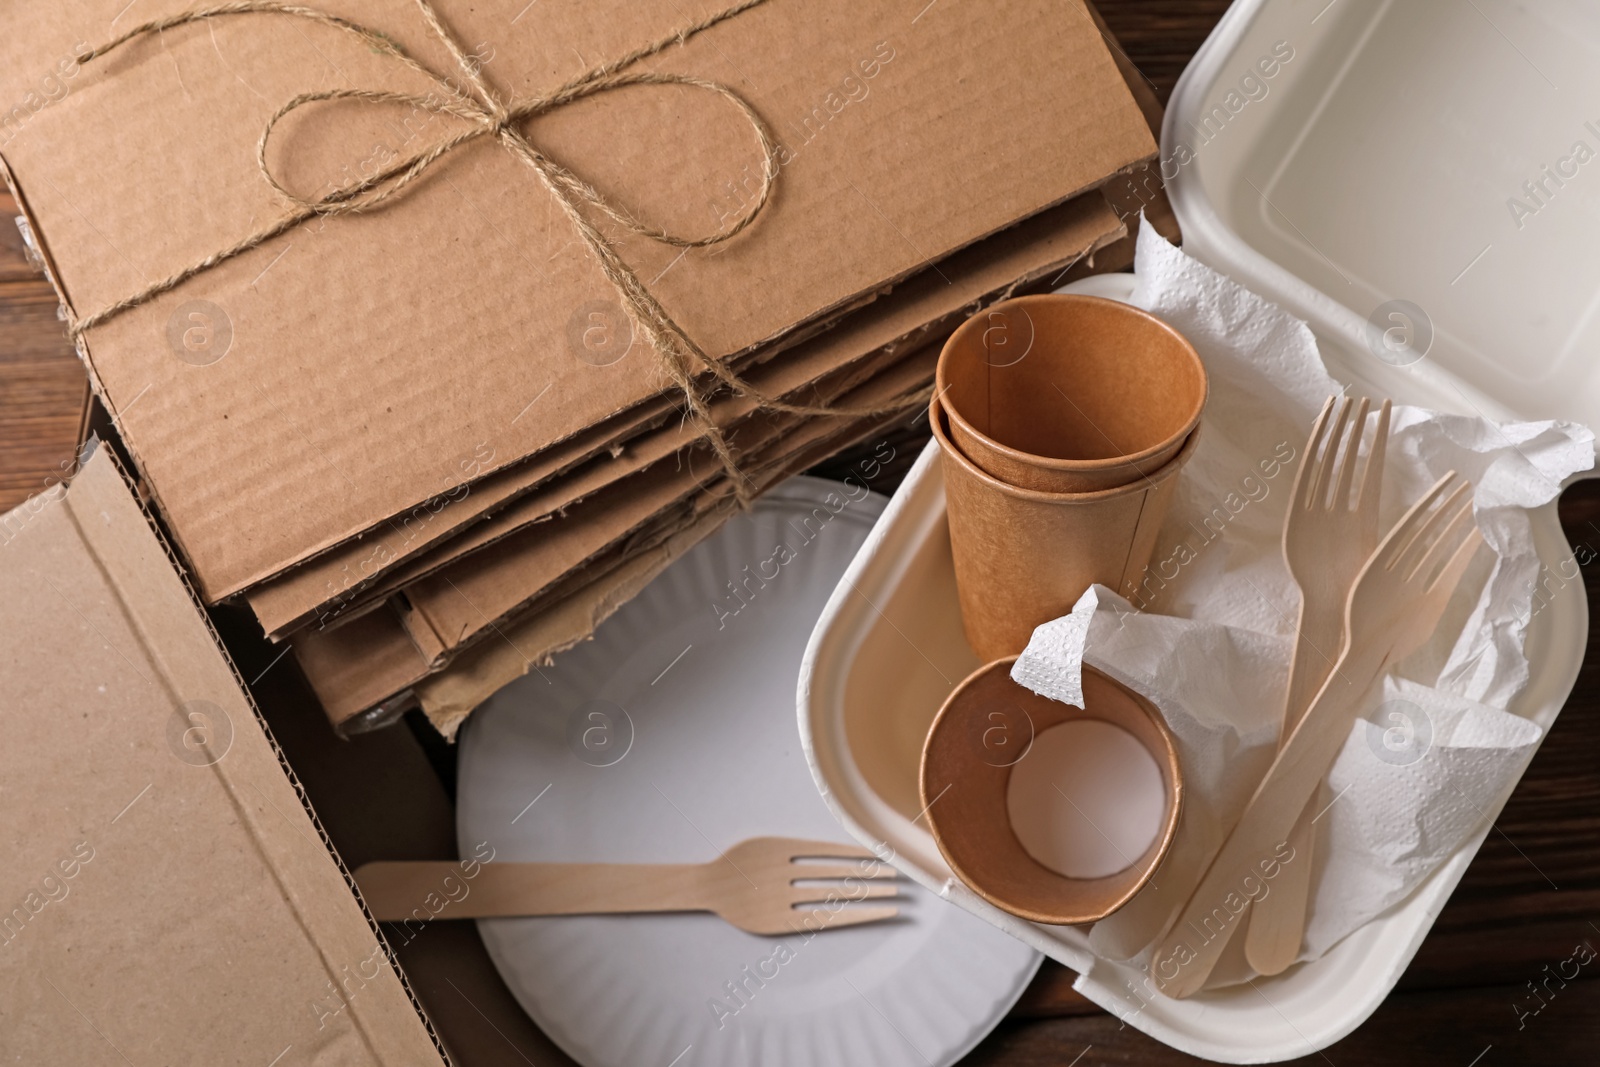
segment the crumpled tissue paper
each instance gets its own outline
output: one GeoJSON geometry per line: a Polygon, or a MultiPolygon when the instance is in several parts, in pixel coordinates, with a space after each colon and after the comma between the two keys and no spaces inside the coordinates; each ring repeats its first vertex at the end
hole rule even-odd
{"type": "MultiPolygon", "coordinates": [[[[1327,373],[1307,324],[1197,262],[1142,226],[1137,245],[1135,303],[1173,325],[1192,342],[1207,366],[1212,387],[1201,436],[1143,579],[1123,597],[1104,587],[1090,588],[1068,616],[1039,627],[1012,672],[1015,681],[1046,696],[1081,706],[1080,665],[1086,661],[1148,697],[1159,708],[1176,737],[1185,773],[1186,803],[1181,832],[1155,883],[1091,931],[1091,946],[1101,957],[1147,964],[1154,941],[1175,917],[1273,759],[1287,680],[1299,594],[1280,552],[1283,517],[1312,423],[1328,396],[1345,389],[1327,373]]],[[[1594,466],[1594,434],[1582,425],[1552,421],[1509,424],[1395,405],[1380,516],[1384,530],[1449,469],[1473,481],[1475,516],[1490,551],[1480,550],[1434,639],[1375,686],[1320,792],[1312,895],[1301,959],[1313,959],[1401,900],[1484,824],[1486,811],[1524,767],[1542,733],[1535,723],[1503,710],[1529,680],[1524,644],[1540,568],[1527,511],[1555,499],[1565,478],[1594,466]]],[[[1251,977],[1237,938],[1212,980],[1223,986],[1251,977]]]]}

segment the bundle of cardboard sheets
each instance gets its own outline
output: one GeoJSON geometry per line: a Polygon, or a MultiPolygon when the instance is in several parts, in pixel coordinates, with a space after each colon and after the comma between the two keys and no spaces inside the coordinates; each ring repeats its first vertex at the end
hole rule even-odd
{"type": "MultiPolygon", "coordinates": [[[[335,723],[372,723],[412,693],[447,731],[497,684],[582,638],[657,572],[737,510],[733,479],[569,218],[525,163],[488,136],[453,148],[376,211],[307,219],[83,330],[77,340],[98,392],[202,599],[245,603],[270,638],[288,641],[335,723]]],[[[698,386],[749,487],[763,488],[916,411],[926,397],[939,342],[964,317],[994,299],[1128,260],[1127,177],[1154,157],[1154,101],[1081,0],[926,5],[886,0],[766,0],[629,67],[726,84],[772,131],[778,169],[772,197],[739,235],[689,250],[626,231],[591,203],[583,209],[677,325],[752,388],[698,386]],[[796,414],[763,407],[758,395],[840,414],[796,414]]],[[[80,66],[77,59],[135,24],[131,13],[109,28],[97,0],[68,0],[26,16],[0,46],[0,99],[29,97],[43,57],[59,93],[0,118],[7,175],[71,322],[79,322],[234,244],[293,207],[263,176],[256,145],[273,113],[298,94],[363,88],[416,96],[430,89],[388,50],[327,22],[262,10],[170,25],[80,66]]],[[[753,208],[763,161],[749,122],[719,94],[682,82],[623,86],[555,106],[518,124],[538,152],[591,183],[600,198],[674,234],[706,235],[753,208]]],[[[324,10],[369,27],[457,85],[476,72],[508,101],[526,100],[724,8],[724,2],[439,0],[435,8],[473,69],[466,72],[416,8],[373,0],[333,0],[324,10]]],[[[276,128],[265,158],[282,184],[309,199],[456,135],[467,120],[410,102],[343,97],[296,110],[276,128]]],[[[189,10],[181,0],[137,11],[150,19],[189,10]]]]}

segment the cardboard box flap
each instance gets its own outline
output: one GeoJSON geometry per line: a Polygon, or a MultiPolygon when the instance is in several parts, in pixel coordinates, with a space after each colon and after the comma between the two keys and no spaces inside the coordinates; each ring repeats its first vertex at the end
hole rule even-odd
{"type": "Polygon", "coordinates": [[[0,870],[0,1056],[9,1062],[439,1065],[444,1058],[365,914],[202,612],[106,448],[98,448],[69,487],[35,498],[0,520],[0,698],[10,734],[0,752],[0,816],[5,826],[7,863],[0,870]]]}
{"type": "MultiPolygon", "coordinates": [[[[657,358],[643,346],[613,362],[589,361],[580,342],[593,322],[625,329],[615,291],[547,190],[514,154],[481,139],[459,147],[382,210],[303,224],[92,330],[86,337],[96,382],[199,584],[213,599],[252,585],[486,472],[472,465],[489,448],[499,466],[536,453],[664,389],[657,358]]],[[[720,80],[738,89],[780,141],[781,175],[771,201],[752,226],[727,243],[689,251],[612,232],[619,252],[683,328],[715,356],[765,343],[1154,155],[1150,132],[1082,3],[1013,0],[997,5],[939,4],[915,18],[887,0],[771,0],[638,64],[636,70],[720,80]]],[[[6,135],[5,159],[74,314],[86,316],[254,233],[286,210],[257,169],[255,147],[272,112],[299,93],[355,87],[423,93],[431,86],[347,34],[282,15],[226,16],[140,39],[81,70],[71,58],[113,34],[94,0],[65,0],[32,13],[0,40],[0,100],[31,94],[41,65],[68,91],[6,135]]],[[[762,160],[751,129],[729,102],[683,85],[634,86],[577,101],[528,120],[528,137],[613,202],[677,233],[703,236],[746,209],[762,160]]],[[[522,100],[725,6],[718,0],[690,4],[449,2],[440,13],[508,98],[522,100]]],[[[273,143],[277,174],[310,195],[443,139],[447,121],[433,114],[359,112],[349,101],[291,116],[273,143]]],[[[452,70],[414,8],[376,0],[326,0],[329,10],[383,30],[442,71],[452,70]]],[[[171,0],[118,22],[117,28],[191,6],[171,0]]]]}

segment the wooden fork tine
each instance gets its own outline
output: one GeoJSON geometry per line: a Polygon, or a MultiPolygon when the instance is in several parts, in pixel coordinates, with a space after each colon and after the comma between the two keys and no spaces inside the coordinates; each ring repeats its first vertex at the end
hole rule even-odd
{"type": "Polygon", "coordinates": [[[1433,588],[1437,578],[1454,559],[1454,554],[1476,528],[1471,502],[1469,497],[1457,507],[1446,525],[1433,538],[1425,554],[1406,577],[1423,576],[1429,589],[1433,588]]]}
{"type": "Polygon", "coordinates": [[[1380,527],[1379,514],[1386,459],[1387,444],[1391,423],[1392,402],[1385,398],[1380,408],[1374,438],[1363,472],[1356,509],[1360,519],[1358,530],[1362,549],[1369,555],[1377,545],[1380,527]]]}
{"type": "Polygon", "coordinates": [[[1392,568],[1402,553],[1411,543],[1417,531],[1426,520],[1431,505],[1456,479],[1456,472],[1450,471],[1436,482],[1421,499],[1414,503],[1384,538],[1377,551],[1377,558],[1386,569],[1392,568]]]}
{"type": "Polygon", "coordinates": [[[1409,540],[1394,565],[1408,581],[1417,576],[1421,569],[1423,560],[1433,551],[1464,507],[1471,509],[1471,484],[1463,481],[1458,485],[1431,510],[1409,540]]]}
{"type": "Polygon", "coordinates": [[[865,859],[883,862],[870,850],[861,846],[813,840],[793,838],[768,838],[777,847],[782,849],[785,858],[792,861],[799,858],[816,859],[865,859]]]}
{"type": "MultiPolygon", "coordinates": [[[[1425,589],[1423,604],[1412,623],[1418,634],[1431,635],[1442,617],[1466,569],[1484,542],[1480,531],[1474,524],[1454,548],[1453,553],[1425,589]]],[[[1406,646],[1396,650],[1402,656],[1415,649],[1406,646]]]]}
{"type": "Polygon", "coordinates": [[[869,856],[868,860],[852,864],[812,863],[790,863],[790,880],[867,878],[865,879],[896,879],[900,874],[895,868],[869,856]]]}
{"type": "Polygon", "coordinates": [[[900,886],[893,884],[872,883],[855,886],[826,885],[812,886],[794,886],[790,898],[793,904],[811,904],[836,901],[851,902],[870,899],[897,898],[900,894],[900,886]]]}
{"type": "Polygon", "coordinates": [[[1338,460],[1340,447],[1345,435],[1344,430],[1347,423],[1351,405],[1351,398],[1346,396],[1339,405],[1337,418],[1333,422],[1331,431],[1327,436],[1326,447],[1323,452],[1312,492],[1311,503],[1314,508],[1326,508],[1329,489],[1338,460]]]}
{"type": "Polygon", "coordinates": [[[1341,454],[1333,498],[1335,507],[1348,510],[1352,507],[1351,490],[1369,409],[1369,400],[1363,396],[1357,405],[1351,426],[1348,443],[1341,454]]]}
{"type": "Polygon", "coordinates": [[[1320,468],[1319,456],[1331,413],[1339,397],[1330,395],[1314,422],[1303,459],[1297,471],[1290,506],[1310,507],[1312,497],[1311,489],[1320,468]]]}
{"type": "Polygon", "coordinates": [[[1386,459],[1387,440],[1390,432],[1392,401],[1385,399],[1380,408],[1377,427],[1372,446],[1363,472],[1358,507],[1376,518],[1386,459]]]}

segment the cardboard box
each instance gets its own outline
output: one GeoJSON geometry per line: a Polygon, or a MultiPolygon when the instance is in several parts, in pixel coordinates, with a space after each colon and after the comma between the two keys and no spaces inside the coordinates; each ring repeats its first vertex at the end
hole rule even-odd
{"type": "Polygon", "coordinates": [[[105,448],[88,459],[69,488],[52,490],[13,532],[0,571],[0,644],[8,661],[0,676],[0,699],[11,711],[0,802],[11,840],[0,884],[7,911],[1,918],[0,1054],[13,1061],[92,1064],[118,1054],[132,1062],[280,1063],[439,1064],[442,1056],[433,1035],[266,731],[198,603],[105,448]]]}
{"type": "MultiPolygon", "coordinates": [[[[490,471],[470,467],[487,445],[495,468],[534,455],[664,390],[655,366],[642,358],[597,367],[573,355],[568,335],[615,292],[528,166],[498,144],[477,140],[455,150],[381,210],[304,224],[92,329],[81,340],[94,380],[207,600],[215,600],[263,580],[490,471]],[[198,360],[182,354],[191,328],[209,338],[198,360]]],[[[637,64],[636,69],[719,78],[734,85],[771,127],[785,151],[776,196],[738,238],[691,253],[605,227],[619,253],[703,350],[718,358],[752,350],[1150,157],[1156,147],[1096,28],[1046,0],[946,6],[912,23],[888,0],[771,0],[637,64]]],[[[254,148],[270,115],[296,93],[353,86],[424,92],[430,87],[369,42],[285,15],[250,14],[181,26],[136,40],[76,73],[69,94],[33,116],[4,147],[8,171],[71,315],[81,319],[255,232],[284,213],[284,199],[258,173],[254,148]]],[[[585,97],[527,121],[526,132],[546,155],[591,180],[603,197],[671,230],[700,236],[746,202],[753,133],[727,100],[683,85],[649,85],[585,97]]],[[[586,57],[619,56],[718,6],[608,3],[603,17],[570,1],[514,18],[520,2],[443,3],[443,17],[495,85],[519,100],[563,83],[586,57]]],[[[289,116],[267,156],[284,184],[307,195],[444,133],[450,122],[336,100],[289,116]]],[[[0,46],[0,100],[22,95],[42,57],[70,57],[104,37],[103,12],[92,0],[67,0],[19,17],[0,46]]],[[[338,0],[335,12],[381,30],[434,69],[459,75],[417,13],[375,0],[338,0]]]]}

